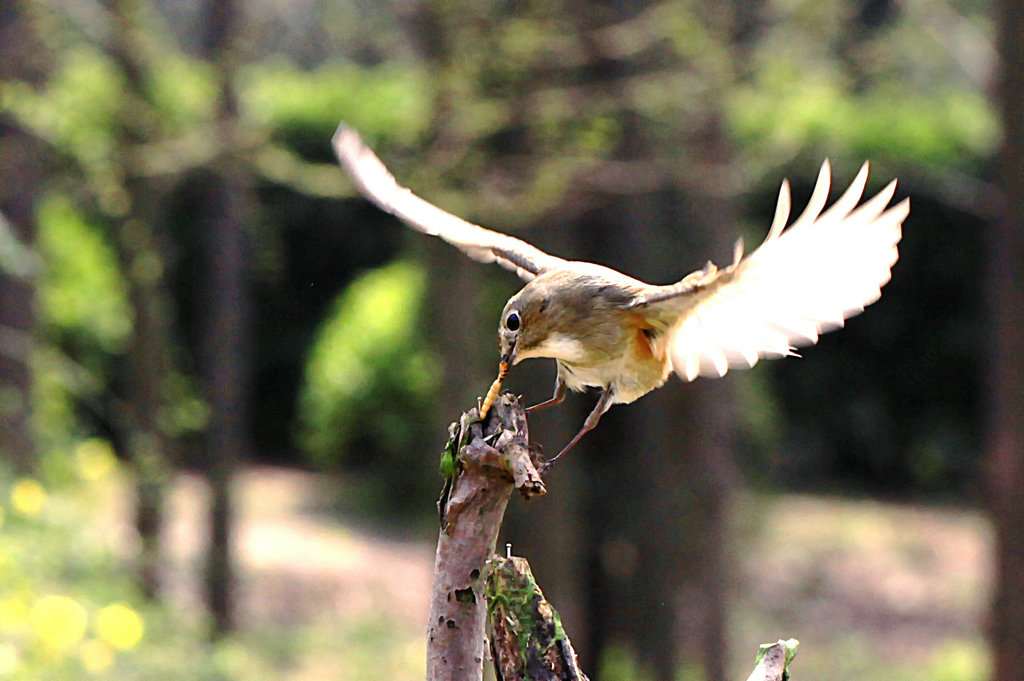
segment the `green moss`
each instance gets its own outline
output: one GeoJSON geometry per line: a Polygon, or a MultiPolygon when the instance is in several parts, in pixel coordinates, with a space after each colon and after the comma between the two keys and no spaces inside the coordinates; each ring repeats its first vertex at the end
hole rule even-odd
{"type": "Polygon", "coordinates": [[[540,659],[551,646],[567,638],[557,611],[546,599],[533,577],[528,564],[523,558],[498,559],[491,563],[487,584],[488,615],[493,618],[495,611],[502,609],[513,622],[518,641],[521,658],[524,665],[531,659],[540,659]],[[545,623],[536,621],[538,617],[545,620],[544,611],[549,612],[555,635],[548,641],[543,641],[532,636],[545,623]]]}
{"type": "Polygon", "coordinates": [[[456,459],[450,443],[443,450],[439,467],[439,471],[442,477],[446,480],[450,480],[454,478],[456,473],[456,459]]]}

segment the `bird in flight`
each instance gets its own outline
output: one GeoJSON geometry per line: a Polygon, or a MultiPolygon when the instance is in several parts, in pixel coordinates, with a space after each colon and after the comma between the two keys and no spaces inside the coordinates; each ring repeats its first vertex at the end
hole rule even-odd
{"type": "Polygon", "coordinates": [[[878,299],[897,259],[902,223],[909,213],[909,198],[889,207],[896,181],[859,206],[868,174],[867,162],[841,197],[824,212],[830,185],[830,164],[824,161],[806,210],[787,228],[791,205],[788,180],[782,183],[774,217],[763,244],[745,257],[742,240],[736,242],[732,264],[720,269],[711,262],[670,285],[651,285],[601,265],[555,257],[522,240],[472,224],[433,205],[401,186],[355,131],[342,122],[332,140],[338,160],[361,193],[380,208],[423,233],[439,237],[478,261],[499,263],[528,283],[505,304],[498,327],[500,355],[499,374],[481,406],[482,418],[497,394],[507,369],[525,358],[555,358],[557,369],[554,396],[529,410],[561,403],[567,390],[600,389],[600,397],[578,433],[549,464],[574,446],[613,404],[629,403],[663,385],[672,371],[685,381],[703,377],[723,377],[729,370],[751,368],[761,359],[795,355],[796,348],[816,343],[820,334],[843,326],[844,321],[878,299]]]}

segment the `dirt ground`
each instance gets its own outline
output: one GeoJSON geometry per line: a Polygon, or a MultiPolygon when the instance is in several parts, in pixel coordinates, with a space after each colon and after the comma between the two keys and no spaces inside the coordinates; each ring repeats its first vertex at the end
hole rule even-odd
{"type": "MultiPolygon", "coordinates": [[[[982,515],[970,510],[918,507],[825,497],[786,495],[744,498],[737,509],[741,529],[729,625],[737,670],[747,669],[758,643],[791,636],[801,639],[795,679],[924,679],[969,680],[985,678],[986,656],[981,635],[992,570],[990,530],[982,515]],[[741,518],[758,518],[755,526],[741,518]]],[[[390,679],[422,678],[425,631],[434,547],[432,539],[407,540],[342,520],[324,510],[331,495],[328,482],[312,474],[272,468],[252,468],[237,480],[238,526],[236,554],[240,571],[239,600],[243,626],[266,631],[307,631],[302,652],[295,656],[288,679],[372,678],[386,657],[390,679]],[[340,664],[351,671],[350,676],[322,675],[340,664]],[[358,672],[365,657],[367,672],[358,672]]],[[[183,608],[196,609],[196,575],[204,541],[202,520],[207,494],[200,479],[182,475],[172,489],[167,543],[172,558],[165,580],[174,601],[183,608]]]]}

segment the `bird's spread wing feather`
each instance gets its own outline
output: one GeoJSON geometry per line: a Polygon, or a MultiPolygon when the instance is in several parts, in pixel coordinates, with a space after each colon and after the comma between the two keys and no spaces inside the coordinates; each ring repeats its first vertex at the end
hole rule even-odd
{"type": "Polygon", "coordinates": [[[483,262],[496,262],[514,271],[527,281],[544,271],[563,265],[566,261],[550,255],[519,239],[472,224],[433,205],[399,185],[381,161],[365,144],[356,132],[343,123],[338,128],[332,140],[334,150],[341,165],[346,170],[361,193],[383,210],[394,215],[421,232],[439,237],[457,247],[474,259],[483,262]]]}
{"type": "Polygon", "coordinates": [[[823,214],[831,180],[828,161],[824,162],[807,209],[788,229],[784,228],[790,214],[789,183],[782,184],[775,216],[765,242],[745,259],[738,246],[736,261],[729,267],[717,272],[710,265],[673,286],[660,287],[639,303],[674,319],[669,338],[669,352],[674,370],[683,380],[722,376],[731,368],[751,368],[760,358],[792,355],[797,347],[816,343],[820,333],[842,326],[846,320],[880,297],[880,288],[890,280],[892,266],[897,261],[902,222],[909,213],[909,199],[887,208],[895,190],[895,181],[858,208],[868,174],[866,162],[848,190],[823,214]]]}

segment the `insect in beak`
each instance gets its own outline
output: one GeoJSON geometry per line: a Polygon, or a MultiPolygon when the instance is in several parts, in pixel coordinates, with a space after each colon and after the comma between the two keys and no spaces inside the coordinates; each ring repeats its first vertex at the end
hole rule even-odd
{"type": "MultiPolygon", "coordinates": [[[[490,387],[482,402],[480,409],[480,420],[484,419],[497,396],[500,390],[502,382],[507,373],[509,366],[509,362],[503,359],[499,363],[499,371],[497,377],[490,387]]],[[[514,354],[510,351],[507,356],[514,354]]]]}

